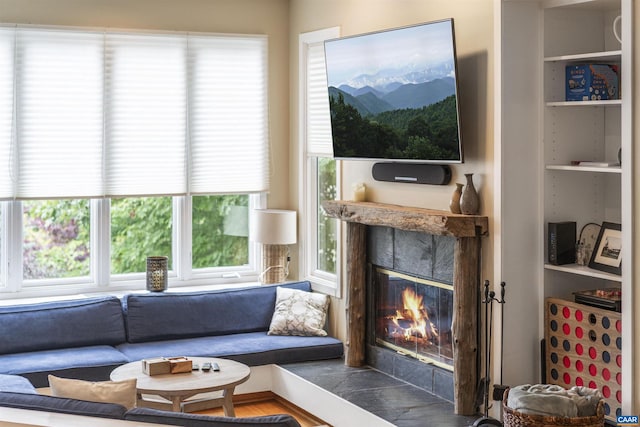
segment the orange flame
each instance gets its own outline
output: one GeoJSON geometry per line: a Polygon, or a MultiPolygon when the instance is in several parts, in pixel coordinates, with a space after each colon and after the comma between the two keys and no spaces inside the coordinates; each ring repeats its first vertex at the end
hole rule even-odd
{"type": "Polygon", "coordinates": [[[423,304],[423,297],[416,294],[414,290],[410,288],[406,288],[402,293],[403,305],[403,310],[396,310],[396,315],[392,320],[403,332],[405,340],[408,340],[415,336],[428,339],[436,338],[438,336],[436,328],[430,321],[423,304]]]}

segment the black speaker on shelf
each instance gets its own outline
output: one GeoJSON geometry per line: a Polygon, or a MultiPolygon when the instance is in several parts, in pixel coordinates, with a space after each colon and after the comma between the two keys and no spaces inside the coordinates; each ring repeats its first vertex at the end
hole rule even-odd
{"type": "Polygon", "coordinates": [[[450,182],[452,174],[450,166],[424,163],[379,162],[373,165],[372,170],[372,175],[374,179],[378,181],[397,182],[438,185],[445,185],[450,182]]]}
{"type": "Polygon", "coordinates": [[[568,221],[564,222],[548,223],[548,260],[550,264],[555,265],[571,264],[576,262],[576,222],[568,221]]]}

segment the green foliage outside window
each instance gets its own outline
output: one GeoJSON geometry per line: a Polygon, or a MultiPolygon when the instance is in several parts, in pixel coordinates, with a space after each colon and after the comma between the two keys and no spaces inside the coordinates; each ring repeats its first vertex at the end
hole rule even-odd
{"type": "Polygon", "coordinates": [[[52,201],[33,201],[23,202],[23,224],[24,232],[23,253],[24,279],[60,278],[88,276],[90,272],[90,209],[88,200],[54,200],[52,201]]]}
{"type": "MultiPolygon", "coordinates": [[[[25,279],[63,278],[89,276],[90,272],[90,200],[47,200],[32,202],[23,202],[24,220],[23,262],[25,279]]],[[[173,213],[171,197],[127,198],[111,200],[111,275],[146,271],[146,257],[153,255],[169,256],[169,265],[172,266],[172,240],[173,213]]],[[[248,195],[226,195],[222,196],[194,196],[192,212],[192,252],[193,268],[199,268],[248,265],[248,195]]]]}
{"type": "Polygon", "coordinates": [[[329,158],[317,158],[318,166],[317,165],[318,174],[318,196],[319,200],[318,213],[318,249],[317,266],[319,270],[335,274],[336,273],[337,253],[337,245],[336,236],[338,220],[327,216],[321,206],[323,201],[328,200],[335,200],[337,194],[336,177],[336,161],[329,158]]]}
{"type": "Polygon", "coordinates": [[[248,211],[249,195],[227,195],[225,196],[194,196],[192,211],[192,243],[193,253],[192,260],[193,268],[236,266],[248,264],[248,211]]]}
{"type": "Polygon", "coordinates": [[[169,267],[172,263],[172,197],[159,197],[157,198],[134,198],[112,199],[111,204],[111,274],[120,274],[146,271],[146,256],[169,256],[169,267]]]}

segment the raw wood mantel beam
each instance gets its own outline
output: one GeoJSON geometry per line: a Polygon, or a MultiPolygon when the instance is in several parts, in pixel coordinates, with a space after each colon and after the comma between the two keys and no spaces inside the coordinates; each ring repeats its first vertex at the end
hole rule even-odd
{"type": "Polygon", "coordinates": [[[479,284],[480,237],[488,235],[488,218],[483,216],[458,215],[444,211],[367,202],[325,201],[323,207],[329,216],[347,222],[347,294],[346,298],[347,332],[345,363],[349,366],[361,366],[365,363],[366,349],[365,325],[366,297],[366,226],[380,226],[435,235],[451,236],[456,238],[453,263],[454,269],[453,283],[454,287],[453,303],[454,307],[452,331],[454,358],[454,410],[456,414],[471,415],[476,414],[475,395],[478,381],[477,374],[478,340],[477,332],[479,284]]]}
{"type": "Polygon", "coordinates": [[[323,207],[329,216],[340,220],[374,226],[384,226],[409,231],[415,231],[429,234],[459,237],[473,237],[488,235],[488,218],[484,216],[454,214],[445,211],[378,203],[366,202],[336,201],[324,201],[323,207]]]}

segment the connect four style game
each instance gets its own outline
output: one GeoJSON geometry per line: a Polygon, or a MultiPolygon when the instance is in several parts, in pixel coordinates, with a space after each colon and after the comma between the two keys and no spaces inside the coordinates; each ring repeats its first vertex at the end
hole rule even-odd
{"type": "Polygon", "coordinates": [[[604,398],[605,419],[615,422],[617,416],[621,415],[622,393],[621,389],[622,379],[621,333],[622,327],[620,313],[560,299],[547,298],[545,316],[546,374],[547,383],[560,385],[566,388],[581,386],[598,389],[604,398]]]}

